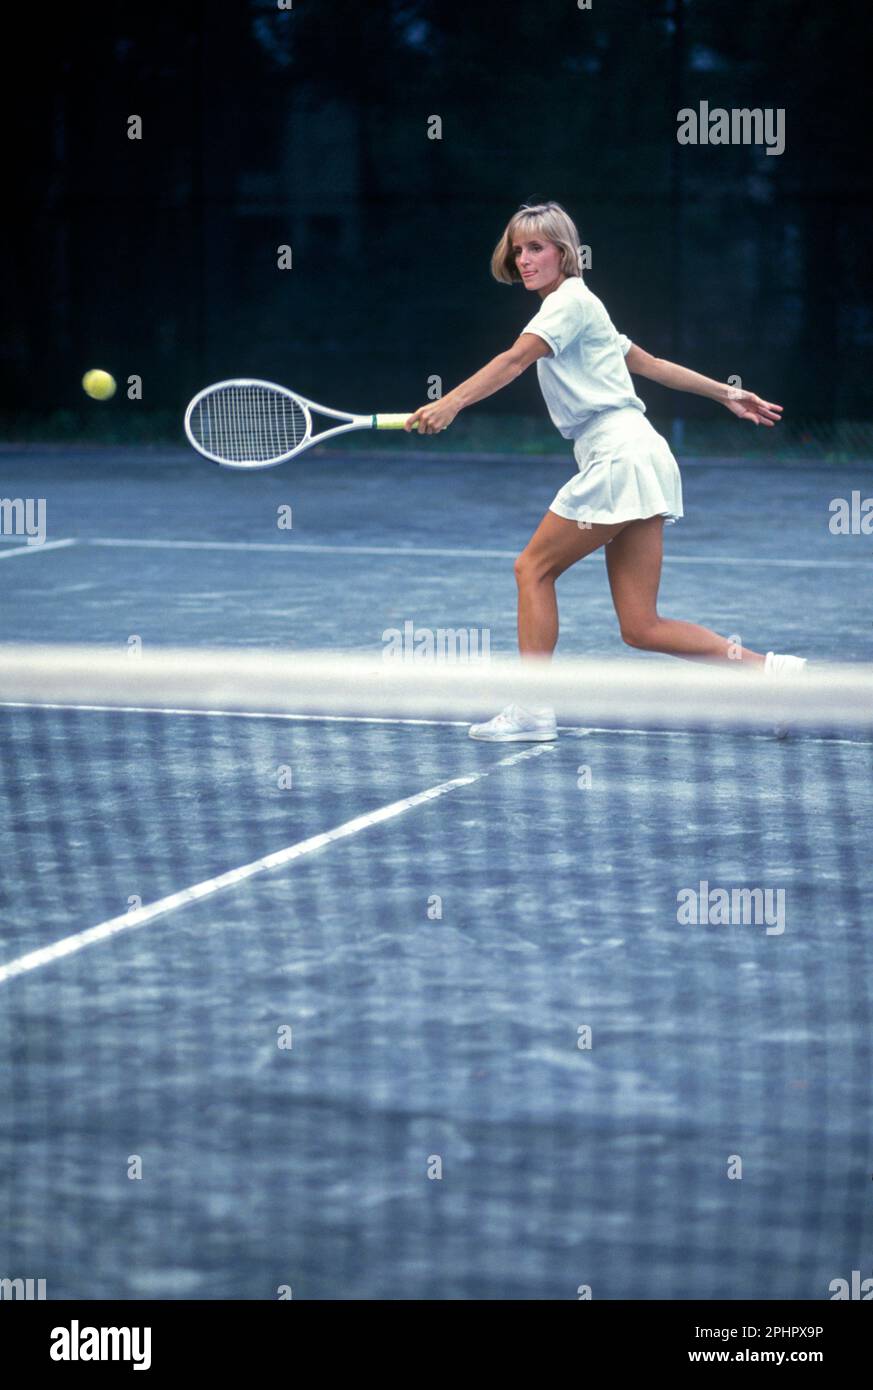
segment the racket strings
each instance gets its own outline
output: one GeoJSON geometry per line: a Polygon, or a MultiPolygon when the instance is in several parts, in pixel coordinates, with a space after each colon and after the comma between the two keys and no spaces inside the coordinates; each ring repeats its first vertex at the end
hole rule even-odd
{"type": "Polygon", "coordinates": [[[297,447],[306,437],[309,425],[308,412],[296,400],[266,386],[233,384],[223,386],[203,397],[192,412],[190,427],[197,442],[211,455],[231,462],[262,462],[281,458],[297,447]]]}

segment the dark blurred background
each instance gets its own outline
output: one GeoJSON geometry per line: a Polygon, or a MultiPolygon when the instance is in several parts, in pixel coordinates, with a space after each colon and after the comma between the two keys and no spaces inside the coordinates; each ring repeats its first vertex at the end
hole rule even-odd
{"type": "MultiPolygon", "coordinates": [[[[607,0],[446,4],[431,0],[295,0],[288,10],[271,0],[132,4],[93,0],[86,6],[30,7],[6,60],[15,85],[15,135],[7,124],[7,255],[0,408],[7,437],[178,437],[178,419],[193,391],[225,375],[263,375],[346,410],[411,409],[422,403],[434,374],[449,388],[511,342],[537,307],[522,288],[500,286],[489,277],[490,253],[509,216],[522,201],[555,197],[573,214],[594,262],[586,277],[620,329],[649,350],[723,379],[730,375],[786,407],[785,439],[870,441],[873,340],[868,82],[873,63],[870,14],[849,5],[763,0],[741,8],[724,0],[607,0]],[[759,145],[680,146],[676,112],[704,100],[711,106],[785,108],[786,148],[776,157],[759,145]],[[114,372],[120,391],[110,404],[87,402],[79,380],[91,366],[114,372]],[[127,399],[127,379],[142,377],[142,401],[127,399]],[[292,247],[292,269],[277,269],[279,246],[292,247]],[[442,119],[442,139],[427,138],[432,116],[442,119]],[[142,119],[142,139],[127,138],[133,115],[142,119]]],[[[533,372],[476,410],[479,432],[530,416],[535,437],[551,438],[533,372]]],[[[644,385],[655,420],[715,421],[713,405],[644,385]]]]}

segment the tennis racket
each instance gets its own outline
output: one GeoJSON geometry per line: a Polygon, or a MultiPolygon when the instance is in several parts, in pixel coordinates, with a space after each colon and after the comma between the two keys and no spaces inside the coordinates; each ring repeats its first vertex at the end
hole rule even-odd
{"type": "Polygon", "coordinates": [[[357,415],[324,407],[284,387],[258,379],[234,379],[212,385],[199,392],[187,406],[184,424],[187,438],[196,450],[207,459],[228,467],[243,469],[260,469],[274,466],[294,458],[313,445],[351,431],[365,429],[402,429],[410,413],[357,415]],[[344,422],[313,435],[312,412],[344,422]]]}

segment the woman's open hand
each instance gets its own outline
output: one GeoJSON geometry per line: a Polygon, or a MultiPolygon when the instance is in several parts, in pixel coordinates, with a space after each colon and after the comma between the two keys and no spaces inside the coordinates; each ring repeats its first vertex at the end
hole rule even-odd
{"type": "Polygon", "coordinates": [[[765,401],[752,392],[731,387],[729,396],[722,403],[739,418],[750,420],[756,425],[762,424],[771,427],[780,422],[782,413],[782,406],[765,401]]]}

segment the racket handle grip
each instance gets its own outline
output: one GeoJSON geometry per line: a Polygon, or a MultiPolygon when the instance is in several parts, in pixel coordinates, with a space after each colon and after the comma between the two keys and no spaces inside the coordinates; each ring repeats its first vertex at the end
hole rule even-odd
{"type": "Polygon", "coordinates": [[[411,412],[406,413],[382,413],[373,415],[372,427],[376,429],[402,429],[408,419],[411,412]]]}

